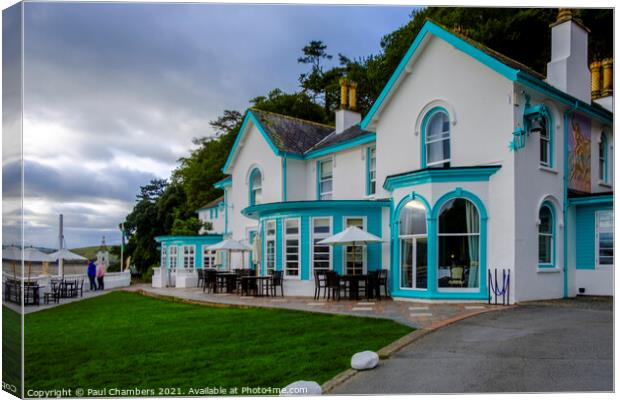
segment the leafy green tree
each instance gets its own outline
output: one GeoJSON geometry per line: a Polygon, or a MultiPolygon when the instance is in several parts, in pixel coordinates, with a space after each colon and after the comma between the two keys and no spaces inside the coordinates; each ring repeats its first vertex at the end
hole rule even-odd
{"type": "Polygon", "coordinates": [[[316,103],[322,94],[325,107],[327,102],[325,90],[326,84],[323,69],[323,61],[330,60],[334,57],[326,52],[327,46],[321,41],[313,40],[303,47],[302,51],[303,55],[297,59],[298,63],[306,64],[310,66],[310,72],[301,74],[299,78],[300,84],[305,93],[311,93],[312,101],[316,103]]]}
{"type": "Polygon", "coordinates": [[[319,105],[313,102],[311,98],[306,93],[302,92],[288,94],[278,89],[274,89],[266,96],[260,96],[250,100],[252,107],[260,110],[278,113],[298,118],[321,123],[329,123],[324,109],[319,105]]]}

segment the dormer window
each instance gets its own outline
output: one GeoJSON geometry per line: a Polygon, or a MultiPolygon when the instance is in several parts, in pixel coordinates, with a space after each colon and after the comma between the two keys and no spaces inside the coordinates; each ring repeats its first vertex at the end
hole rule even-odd
{"type": "Polygon", "coordinates": [[[250,183],[249,204],[250,206],[257,205],[262,203],[262,175],[259,169],[255,168],[250,174],[249,185],[250,183]]]}
{"type": "Polygon", "coordinates": [[[424,134],[424,145],[425,149],[422,167],[450,167],[450,121],[448,113],[442,108],[435,108],[428,113],[424,118],[422,130],[424,134]]]}

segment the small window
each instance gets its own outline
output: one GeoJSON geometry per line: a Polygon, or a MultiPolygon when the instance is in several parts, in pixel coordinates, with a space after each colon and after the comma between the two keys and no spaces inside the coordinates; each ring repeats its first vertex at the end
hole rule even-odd
{"type": "Polygon", "coordinates": [[[537,119],[533,123],[533,129],[539,131],[540,145],[540,156],[539,154],[540,165],[547,166],[547,167],[551,166],[551,153],[550,155],[551,149],[550,136],[549,129],[546,118],[542,117],[537,119]]]}
{"type": "Polygon", "coordinates": [[[169,265],[170,269],[175,269],[177,266],[177,246],[173,246],[175,245],[171,246],[170,245],[169,254],[169,265]]]}
{"type": "Polygon", "coordinates": [[[424,167],[450,167],[450,123],[448,114],[440,108],[430,112],[425,123],[424,128],[426,159],[426,164],[424,167]]]}
{"type": "Polygon", "coordinates": [[[608,151],[607,138],[606,134],[602,131],[601,135],[598,152],[599,152],[599,181],[604,183],[608,183],[608,151]]]}
{"type": "Polygon", "coordinates": [[[319,196],[318,196],[320,200],[332,200],[333,184],[333,160],[326,160],[324,161],[319,161],[318,165],[319,169],[318,174],[319,182],[318,184],[319,196]]]}
{"type": "Polygon", "coordinates": [[[202,246],[203,254],[203,268],[215,268],[215,251],[212,251],[208,250],[208,245],[204,245],[202,246]]]}
{"type": "Polygon", "coordinates": [[[160,267],[166,267],[167,254],[167,250],[165,246],[163,244],[161,247],[161,252],[160,267]]]}
{"type": "Polygon", "coordinates": [[[544,203],[540,209],[539,214],[538,241],[538,261],[540,266],[553,266],[554,246],[554,215],[550,204],[544,203]]]}
{"type": "Polygon", "coordinates": [[[261,173],[258,169],[254,169],[250,175],[250,199],[249,204],[250,206],[257,205],[262,203],[262,177],[261,173]]]}
{"type": "Polygon", "coordinates": [[[192,245],[185,245],[187,246],[183,246],[183,268],[194,268],[195,266],[195,247],[192,245]]]}
{"type": "Polygon", "coordinates": [[[367,175],[368,183],[368,187],[367,194],[372,195],[376,193],[376,147],[368,147],[368,159],[367,164],[368,170],[367,175]]]}
{"type": "Polygon", "coordinates": [[[312,219],[312,263],[314,271],[326,271],[330,269],[331,259],[331,250],[329,245],[318,244],[318,242],[330,236],[331,234],[331,219],[324,217],[312,219]]]}
{"type": "Polygon", "coordinates": [[[299,277],[300,261],[300,246],[299,223],[299,219],[285,219],[284,245],[285,275],[291,277],[299,277]]]}
{"type": "Polygon", "coordinates": [[[275,259],[276,237],[276,223],[273,219],[266,222],[265,233],[265,263],[267,275],[272,275],[275,269],[275,259]]]}
{"type": "Polygon", "coordinates": [[[614,262],[613,260],[614,252],[613,248],[614,244],[613,219],[613,210],[601,210],[596,212],[596,226],[597,266],[613,266],[614,262]]]}

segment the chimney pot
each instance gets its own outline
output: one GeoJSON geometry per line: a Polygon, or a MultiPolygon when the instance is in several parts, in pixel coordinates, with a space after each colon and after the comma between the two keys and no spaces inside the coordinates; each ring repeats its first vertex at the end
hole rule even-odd
{"type": "Polygon", "coordinates": [[[340,82],[340,108],[344,110],[347,106],[347,82],[346,78],[341,78],[339,82],[340,82]]]}
{"type": "Polygon", "coordinates": [[[607,58],[602,61],[603,77],[603,81],[602,96],[605,97],[613,95],[613,58],[607,58]]]}
{"type": "Polygon", "coordinates": [[[356,110],[356,106],[357,98],[356,96],[357,84],[356,82],[350,81],[348,86],[349,90],[349,109],[352,110],[356,110]]]}
{"type": "Polygon", "coordinates": [[[601,71],[602,63],[599,61],[595,61],[590,64],[591,78],[591,91],[593,100],[601,96],[601,77],[602,79],[601,71]]]}

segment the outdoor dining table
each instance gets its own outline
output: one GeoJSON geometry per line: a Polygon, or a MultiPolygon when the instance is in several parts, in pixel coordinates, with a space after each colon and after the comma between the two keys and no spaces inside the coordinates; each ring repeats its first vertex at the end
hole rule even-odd
{"type": "Polygon", "coordinates": [[[215,275],[218,281],[216,286],[215,291],[217,291],[217,287],[224,286],[226,287],[226,293],[233,293],[236,289],[236,284],[237,274],[232,272],[219,272],[215,275]]]}
{"type": "MultiPolygon", "coordinates": [[[[270,284],[272,280],[272,276],[244,276],[240,279],[247,281],[247,283],[242,285],[242,287],[249,288],[249,283],[253,281],[255,282],[256,292],[256,296],[270,296],[270,284]]],[[[247,292],[243,294],[248,294],[247,292]]]]}
{"type": "Polygon", "coordinates": [[[359,286],[361,281],[363,281],[367,287],[368,275],[364,275],[360,274],[361,275],[342,275],[341,278],[343,281],[348,282],[348,292],[350,300],[359,300],[359,286]]]}

